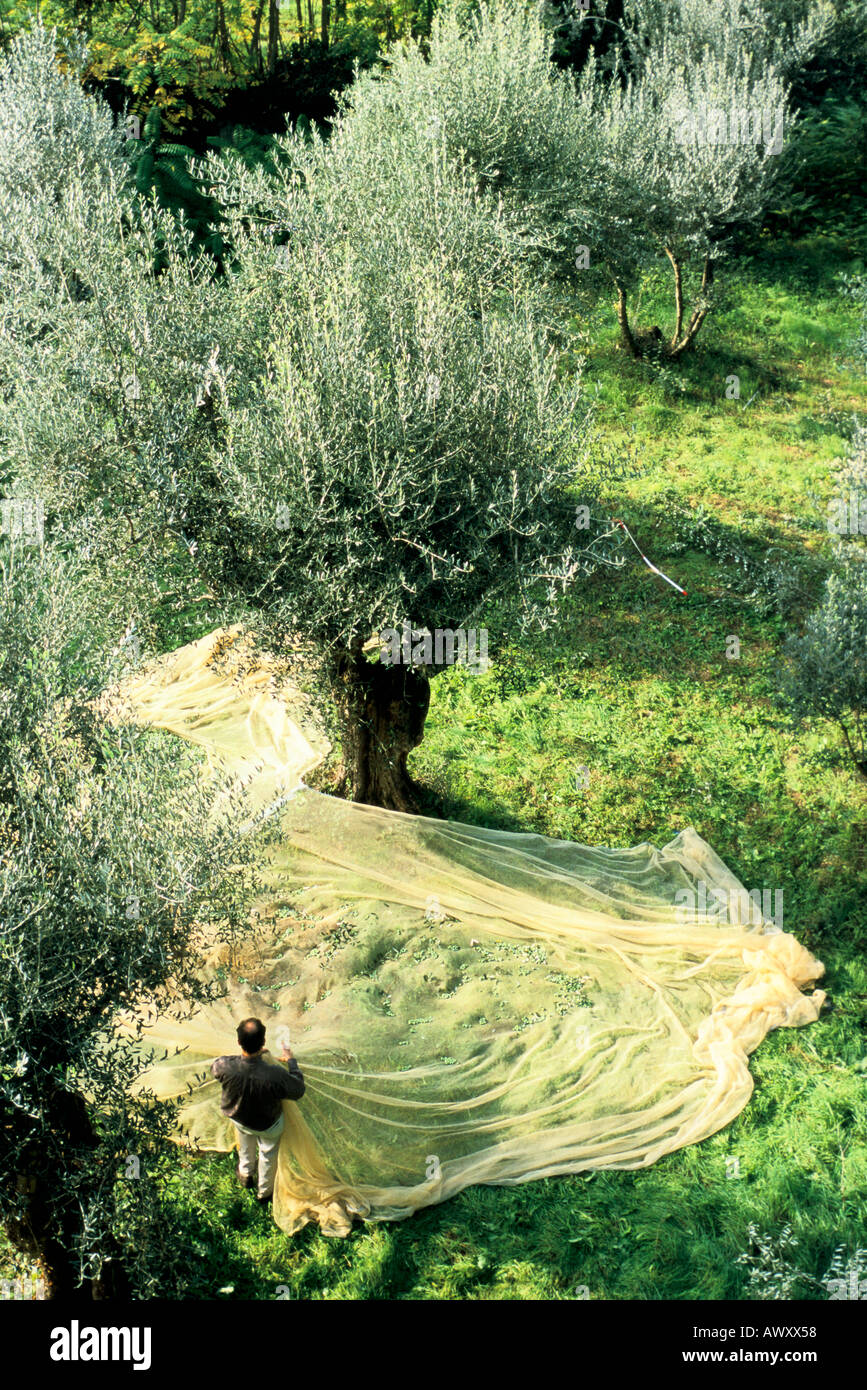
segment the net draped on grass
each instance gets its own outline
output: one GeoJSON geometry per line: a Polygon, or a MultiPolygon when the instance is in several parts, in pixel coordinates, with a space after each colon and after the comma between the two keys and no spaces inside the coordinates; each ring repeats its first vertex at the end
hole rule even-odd
{"type": "Polygon", "coordinates": [[[171,1054],[145,1072],[141,1084],[162,1097],[183,1097],[176,1137],[202,1150],[230,1151],[235,1132],[219,1111],[219,1085],[208,1073],[213,1057],[236,1050],[235,1027],[247,1015],[262,1017],[271,1040],[286,1025],[308,1087],[301,1102],[283,1102],[286,1118],[272,1210],[287,1234],[314,1220],[327,1235],[346,1235],[354,1219],[399,1220],[474,1183],[512,1184],[582,1170],[639,1168],[721,1129],[741,1111],[753,1090],[747,1057],[771,1029],[815,1022],[826,995],[800,991],[825,973],[822,964],[753,909],[744,926],[744,888],[693,829],[685,829],[664,848],[608,849],[403,814],[343,801],[305,788],[302,778],[329,750],[306,700],[287,681],[277,682],[267,659],[243,661],[244,638],[225,629],[156,661],[121,687],[135,719],[169,730],[204,747],[208,766],[238,772],[252,808],[270,806],[280,825],[247,944],[203,952],[202,972],[225,982],[226,996],[185,1019],[146,1016],[145,1046],[171,1054]],[[685,889],[720,915],[684,913],[685,889]]]}

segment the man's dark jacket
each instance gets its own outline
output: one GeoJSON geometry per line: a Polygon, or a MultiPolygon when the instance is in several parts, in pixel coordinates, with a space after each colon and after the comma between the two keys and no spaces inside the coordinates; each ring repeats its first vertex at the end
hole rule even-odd
{"type": "Polygon", "coordinates": [[[288,1067],[275,1063],[268,1053],[261,1053],[254,1057],[241,1055],[223,1056],[212,1062],[211,1073],[222,1082],[221,1112],[228,1118],[250,1129],[259,1131],[271,1128],[280,1117],[282,1099],[298,1100],[304,1094],[305,1086],[303,1076],[294,1058],[289,1060],[288,1067]]]}

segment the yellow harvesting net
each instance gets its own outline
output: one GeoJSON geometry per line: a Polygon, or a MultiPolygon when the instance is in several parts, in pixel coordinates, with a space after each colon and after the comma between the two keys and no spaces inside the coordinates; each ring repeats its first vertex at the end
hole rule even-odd
{"type": "Polygon", "coordinates": [[[235,1050],[235,1024],[249,1014],[264,1020],[270,1040],[285,1025],[308,1086],[301,1102],[287,1102],[274,1201],[274,1218],[287,1233],[316,1220],[326,1234],[345,1235],[356,1215],[371,1221],[403,1218],[474,1183],[510,1184],[589,1169],[643,1167],[722,1128],[740,1112],[752,1092],[747,1057],[770,1029],[815,1021],[825,994],[801,992],[824,968],[788,934],[771,927],[754,908],[744,924],[744,890],[709,846],[690,828],[659,848],[606,849],[397,813],[341,801],[303,787],[303,776],[328,750],[310,710],[292,686],[276,684],[268,663],[225,665],[244,643],[235,629],[216,633],[160,660],[123,687],[136,717],[201,744],[211,762],[244,776],[251,806],[274,805],[280,829],[247,947],[229,958],[215,950],[202,969],[226,979],[226,997],[184,1021],[161,1016],[146,1029],[147,1045],[176,1054],[151,1068],[142,1082],[165,1098],[192,1091],[180,1112],[178,1137],[203,1149],[229,1151],[235,1134],[219,1112],[219,1087],[207,1071],[213,1057],[235,1050]],[[683,908],[690,901],[713,906],[697,913],[683,908]]]}

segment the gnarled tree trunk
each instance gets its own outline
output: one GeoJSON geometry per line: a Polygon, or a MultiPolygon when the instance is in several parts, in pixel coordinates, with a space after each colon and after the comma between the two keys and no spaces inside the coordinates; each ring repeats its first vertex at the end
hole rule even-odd
{"type": "Polygon", "coordinates": [[[424,671],[410,665],[369,662],[360,651],[346,652],[335,662],[333,688],[340,716],[344,763],[354,801],[415,814],[421,807],[419,791],[406,767],[408,754],[421,743],[430,700],[430,682],[424,671]]]}
{"type": "Polygon", "coordinates": [[[619,283],[616,287],[618,292],[616,308],[622,346],[636,359],[646,356],[655,356],[661,351],[662,337],[661,330],[656,326],[646,329],[633,329],[629,324],[626,289],[619,283]]]}
{"type": "Polygon", "coordinates": [[[647,329],[633,329],[629,323],[626,288],[616,282],[617,295],[616,310],[622,346],[634,357],[665,355],[672,359],[677,358],[691,346],[710,308],[708,293],[713,279],[713,264],[710,257],[705,258],[701,283],[688,324],[684,330],[683,270],[681,260],[668,247],[664,250],[672,266],[674,278],[675,328],[667,347],[663,347],[663,334],[657,326],[647,329]]]}

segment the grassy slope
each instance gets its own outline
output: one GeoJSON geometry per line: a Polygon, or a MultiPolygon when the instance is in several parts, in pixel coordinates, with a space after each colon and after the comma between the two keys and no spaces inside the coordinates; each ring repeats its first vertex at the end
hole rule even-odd
{"type": "MultiPolygon", "coordinates": [[[[492,670],[480,678],[456,670],[437,682],[424,746],[415,755],[415,770],[456,818],[602,844],[663,843],[685,825],[694,825],[749,887],[783,889],[785,926],[826,963],[835,1010],[816,1026],[772,1034],[754,1055],[755,1097],[726,1131],[639,1172],[584,1174],[507,1189],[475,1188],[398,1226],[359,1228],[345,1241],[326,1240],[312,1228],[288,1240],[235,1184],[230,1158],[181,1159],[171,1202],[188,1230],[192,1257],[186,1297],[274,1298],[279,1285],[304,1298],[568,1298],[583,1284],[594,1299],[738,1298],[746,1295],[746,1272],[734,1260],[747,1246],[749,1222],[772,1234],[790,1222],[800,1242],[796,1263],[810,1274],[823,1275],[835,1245],[867,1245],[867,1087],[857,1065],[866,1055],[867,799],[827,725],[795,733],[772,702],[769,675],[782,638],[818,592],[829,551],[825,525],[830,463],[846,446],[831,417],[864,407],[863,384],[835,364],[853,321],[833,282],[846,257],[828,245],[757,257],[729,291],[726,303],[706,327],[703,348],[677,371],[684,390],[620,356],[609,324],[589,357],[587,378],[600,384],[601,423],[612,442],[633,440],[650,471],[610,500],[653,560],[690,590],[685,601],[633,560],[620,573],[599,575],[564,612],[557,628],[532,643],[513,644],[491,623],[492,670]],[[725,377],[736,371],[741,379],[741,400],[725,400],[725,377]],[[740,637],[740,660],[725,658],[729,635],[740,637]],[[575,791],[575,769],[589,768],[589,788],[575,791]],[[726,1157],[739,1159],[740,1179],[726,1179],[726,1157]],[[773,577],[779,561],[791,570],[781,588],[773,577]]],[[[664,324],[651,292],[640,317],[664,324]]]]}

